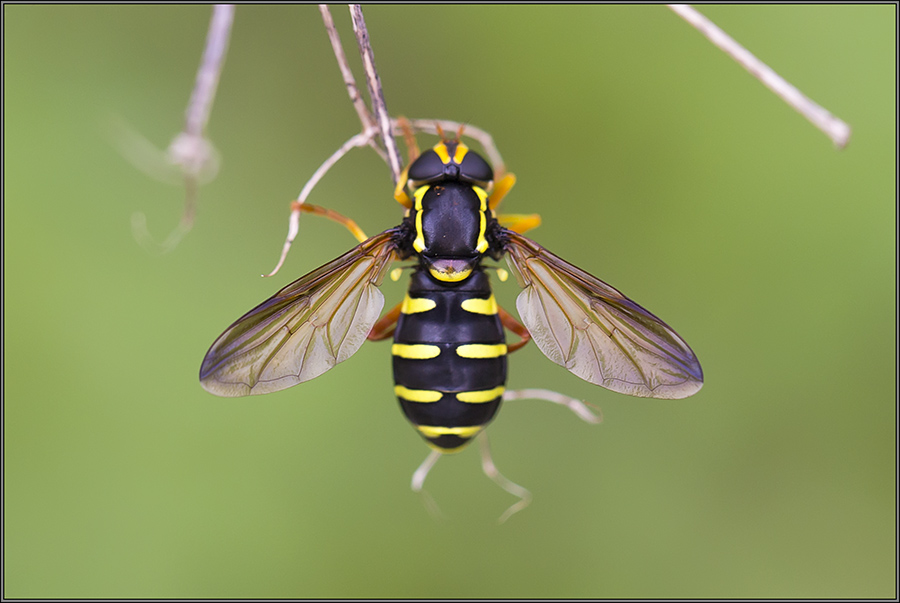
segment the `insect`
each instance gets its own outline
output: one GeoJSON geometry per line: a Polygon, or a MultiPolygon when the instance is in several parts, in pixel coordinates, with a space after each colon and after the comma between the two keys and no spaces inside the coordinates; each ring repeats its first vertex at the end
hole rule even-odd
{"type": "Polygon", "coordinates": [[[413,479],[414,489],[440,455],[460,451],[493,420],[504,398],[508,354],[532,340],[549,359],[590,383],[633,396],[672,399],[690,396],[702,387],[702,370],[692,350],[669,326],[617,290],[557,256],[521,234],[539,223],[537,216],[496,216],[495,209],[515,181],[510,173],[494,184],[494,173],[487,161],[457,138],[445,139],[413,160],[399,181],[394,197],[407,209],[402,223],[364,241],[341,256],[293,282],[237,320],[213,343],[202,363],[199,380],[207,391],[220,396],[245,396],[277,391],[317,377],[354,354],[366,340],[393,338],[392,352],[395,393],[405,416],[433,450],[413,479]],[[505,256],[521,290],[516,302],[521,324],[496,304],[484,262],[505,256]],[[378,320],[385,301],[378,288],[394,260],[414,260],[409,289],[403,301],[378,320]],[[504,328],[518,335],[521,340],[507,346],[504,328]]]}

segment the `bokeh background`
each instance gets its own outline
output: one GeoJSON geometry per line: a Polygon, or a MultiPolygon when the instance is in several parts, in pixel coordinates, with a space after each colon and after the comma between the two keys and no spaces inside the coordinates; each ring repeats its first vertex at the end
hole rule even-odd
{"type": "MultiPolygon", "coordinates": [[[[131,236],[131,214],[146,211],[150,231],[160,240],[178,222],[184,190],[149,178],[122,158],[109,126],[122,119],[162,148],[178,133],[206,34],[211,7],[4,6],[4,595],[8,597],[894,597],[896,574],[896,6],[704,6],[702,11],[802,90],[853,126],[853,139],[843,152],[664,6],[370,6],[365,11],[391,113],[466,121],[491,131],[519,183],[504,204],[507,212],[541,212],[545,224],[531,235],[544,245],[616,286],[674,326],[699,354],[707,379],[702,392],[682,402],[633,399],[589,385],[550,362],[532,345],[510,359],[510,388],[543,387],[588,400],[603,408],[605,424],[589,426],[561,407],[538,401],[508,403],[490,429],[495,461],[506,476],[532,490],[535,503],[500,527],[495,521],[513,499],[481,474],[476,447],[439,462],[425,485],[448,518],[436,521],[409,487],[410,475],[429,451],[402,417],[392,393],[389,345],[372,343],[330,373],[293,389],[259,398],[218,399],[201,390],[196,375],[206,348],[229,323],[282,286],[354,245],[353,239],[336,224],[305,216],[297,244],[280,274],[266,281],[286,234],[288,204],[319,164],[358,128],[315,6],[240,7],[208,133],[224,158],[218,178],[203,189],[195,228],[177,249],[163,256],[146,252],[131,236]]],[[[336,167],[309,200],[351,215],[372,235],[400,220],[387,169],[371,151],[359,150],[336,167]]],[[[334,7],[347,52],[355,52],[348,14],[334,7]]],[[[514,308],[515,284],[498,285],[500,303],[514,308]]],[[[385,283],[388,305],[401,299],[405,283],[385,283]]]]}

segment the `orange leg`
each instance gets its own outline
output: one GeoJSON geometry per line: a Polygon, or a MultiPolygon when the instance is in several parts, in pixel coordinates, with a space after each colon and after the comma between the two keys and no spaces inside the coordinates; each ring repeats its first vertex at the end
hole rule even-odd
{"type": "Polygon", "coordinates": [[[517,233],[522,234],[540,225],[541,221],[540,215],[536,214],[499,214],[497,217],[498,222],[503,226],[517,233]]]}
{"type": "Polygon", "coordinates": [[[372,328],[370,332],[367,336],[367,340],[372,341],[378,341],[386,339],[393,336],[398,319],[401,313],[402,301],[383,316],[372,328]]]}
{"type": "Polygon", "coordinates": [[[492,210],[496,209],[502,200],[515,184],[516,180],[515,174],[510,173],[506,173],[502,177],[498,174],[489,198],[489,208],[492,210]]]}
{"type": "Polygon", "coordinates": [[[504,327],[505,327],[520,337],[520,341],[507,346],[507,352],[511,353],[523,347],[531,340],[531,336],[527,328],[501,307],[498,307],[498,315],[504,327]]]}
{"type": "Polygon", "coordinates": [[[411,124],[404,116],[397,119],[397,125],[402,131],[407,149],[408,161],[406,166],[398,179],[394,192],[394,196],[397,201],[407,209],[411,209],[413,204],[406,190],[407,180],[408,180],[407,173],[410,165],[418,158],[420,151],[415,138],[415,134],[411,124]]]}
{"type": "Polygon", "coordinates": [[[402,116],[397,119],[397,125],[402,131],[405,143],[407,147],[408,164],[410,164],[418,158],[420,151],[415,138],[415,133],[409,120],[402,116]]]}
{"type": "Polygon", "coordinates": [[[369,239],[354,221],[333,210],[310,204],[293,201],[291,207],[292,211],[298,210],[328,218],[344,226],[356,237],[359,242],[363,242],[369,239]]]}

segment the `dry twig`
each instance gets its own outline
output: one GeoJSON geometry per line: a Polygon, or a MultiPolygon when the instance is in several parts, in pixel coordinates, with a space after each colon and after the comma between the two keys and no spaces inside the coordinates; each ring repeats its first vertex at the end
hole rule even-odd
{"type": "MultiPolygon", "coordinates": [[[[145,248],[154,249],[164,253],[172,250],[191,229],[193,225],[200,182],[212,178],[218,168],[218,156],[214,147],[204,134],[227,50],[234,13],[234,5],[215,5],[207,36],[205,49],[197,75],[194,88],[186,112],[184,129],[177,135],[169,146],[166,155],[166,163],[179,169],[185,185],[185,204],[179,224],[162,243],[156,243],[147,230],[146,217],[141,211],[132,215],[132,227],[134,236],[145,248]]],[[[140,145],[146,157],[149,143],[135,133],[130,133],[130,146],[140,145]]],[[[146,169],[142,161],[137,160],[138,168],[146,169]]],[[[134,158],[136,150],[129,150],[127,154],[134,158]]]]}
{"type": "Polygon", "coordinates": [[[350,4],[350,10],[354,31],[356,36],[369,90],[372,107],[388,157],[394,183],[398,181],[403,168],[399,153],[393,135],[390,116],[387,110],[380,79],[375,65],[374,54],[369,38],[361,6],[357,4],[350,4]]]}
{"type": "Polygon", "coordinates": [[[705,36],[714,44],[730,56],[767,87],[805,117],[832,140],[837,147],[843,148],[849,140],[852,131],[849,126],[803,94],[709,20],[689,5],[670,4],[671,9],[705,36]]]}

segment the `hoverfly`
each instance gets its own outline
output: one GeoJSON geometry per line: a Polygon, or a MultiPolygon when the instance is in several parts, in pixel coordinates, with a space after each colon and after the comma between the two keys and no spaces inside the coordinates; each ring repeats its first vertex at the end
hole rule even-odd
{"type": "Polygon", "coordinates": [[[491,165],[457,138],[442,141],[413,160],[403,173],[394,196],[407,209],[402,223],[366,240],[343,255],[291,283],[232,324],[210,347],[200,369],[201,385],[218,396],[242,396],[275,392],[317,377],[354,354],[366,340],[392,337],[394,390],[404,414],[433,451],[414,478],[414,490],[440,455],[461,450],[495,417],[505,393],[507,354],[532,340],[548,358],[588,382],[631,396],[671,399],[688,397],[702,388],[702,370],[690,346],[665,323],[609,285],[569,263],[521,234],[539,223],[538,217],[496,216],[494,211],[515,180],[510,173],[495,184],[491,165]],[[516,302],[521,324],[496,304],[483,260],[505,256],[521,290],[516,302]],[[378,321],[385,300],[378,288],[394,260],[415,260],[410,285],[404,301],[378,321]],[[507,346],[504,327],[519,335],[522,340],[507,346]]]}

